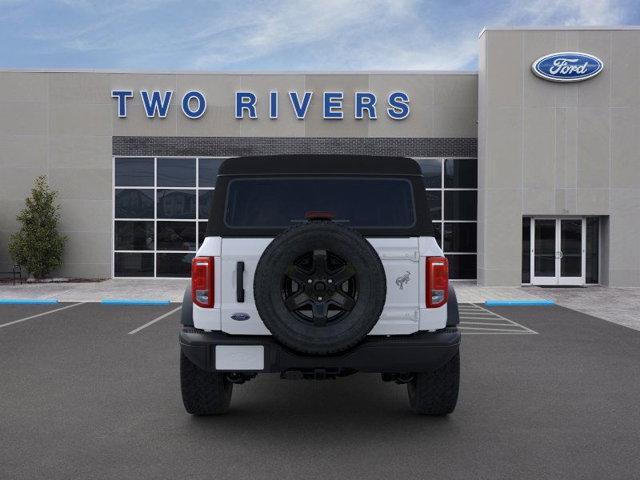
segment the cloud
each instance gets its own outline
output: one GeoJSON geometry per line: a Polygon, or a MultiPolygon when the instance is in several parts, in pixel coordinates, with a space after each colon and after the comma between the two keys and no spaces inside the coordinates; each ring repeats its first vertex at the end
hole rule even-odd
{"type": "Polygon", "coordinates": [[[511,18],[512,22],[525,21],[530,24],[575,26],[612,25],[620,24],[623,20],[623,8],[615,2],[607,0],[533,0],[525,4],[521,9],[515,8],[511,11],[511,18]]]}
{"type": "MultiPolygon", "coordinates": [[[[28,28],[16,28],[14,37],[36,44],[34,56],[72,59],[95,68],[232,70],[455,70],[475,67],[477,55],[477,35],[483,26],[566,25],[616,25],[628,20],[630,0],[530,0],[526,3],[514,0],[494,0],[457,2],[428,0],[237,0],[233,1],[121,0],[56,0],[39,9],[26,2],[15,1],[23,9],[22,17],[28,28]]],[[[15,0],[0,0],[1,6],[15,0]]]]}
{"type": "MultiPolygon", "coordinates": [[[[248,17],[242,16],[242,27],[232,30],[206,29],[195,37],[205,43],[194,63],[195,68],[206,68],[224,61],[236,63],[270,55],[280,51],[289,51],[294,48],[312,56],[321,52],[326,59],[321,63],[336,62],[336,66],[343,63],[345,55],[359,49],[364,44],[375,41],[375,34],[397,25],[415,9],[415,2],[398,0],[328,0],[320,1],[307,0],[302,2],[296,1],[273,2],[254,12],[248,17]]],[[[299,58],[303,63],[307,59],[299,58]]]]}
{"type": "Polygon", "coordinates": [[[271,57],[277,54],[288,55],[297,50],[297,56],[290,57],[283,64],[289,68],[402,70],[461,69],[475,64],[477,56],[477,35],[484,25],[612,25],[622,23],[623,9],[614,2],[603,0],[544,0],[469,3],[465,5],[447,4],[441,2],[332,0],[325,2],[279,2],[253,16],[247,27],[234,32],[214,30],[208,31],[199,37],[203,42],[203,48],[198,48],[192,64],[195,69],[218,69],[230,65],[243,65],[271,57]]]}

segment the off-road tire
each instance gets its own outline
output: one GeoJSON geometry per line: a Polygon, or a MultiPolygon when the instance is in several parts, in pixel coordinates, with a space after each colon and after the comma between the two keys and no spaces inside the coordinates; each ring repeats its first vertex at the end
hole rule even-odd
{"type": "Polygon", "coordinates": [[[202,370],[195,365],[181,352],[180,355],[180,372],[181,388],[184,407],[188,413],[195,415],[218,415],[226,413],[229,407],[232,394],[233,384],[227,380],[224,374],[202,370]]]}
{"type": "Polygon", "coordinates": [[[285,346],[302,354],[327,355],[344,351],[358,344],[371,330],[377,322],[383,310],[386,298],[386,277],[383,265],[375,249],[359,232],[330,221],[314,221],[289,229],[278,236],[267,246],[258,263],[254,278],[254,297],[256,306],[262,320],[275,339],[285,346]],[[285,307],[281,285],[288,265],[301,255],[318,249],[330,252],[349,262],[355,271],[358,290],[355,306],[337,322],[320,326],[306,325],[285,307]]]}
{"type": "Polygon", "coordinates": [[[451,413],[455,408],[457,402],[459,389],[460,367],[460,363],[459,352],[447,362],[447,363],[432,372],[420,373],[415,373],[412,381],[407,384],[408,393],[410,406],[415,413],[427,415],[445,415],[451,413]]]}

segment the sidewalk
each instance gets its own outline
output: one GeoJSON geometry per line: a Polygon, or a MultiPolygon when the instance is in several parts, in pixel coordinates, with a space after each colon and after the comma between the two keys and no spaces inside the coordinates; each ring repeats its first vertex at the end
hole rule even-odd
{"type": "MultiPolygon", "coordinates": [[[[111,279],[97,282],[69,283],[25,284],[20,285],[0,284],[0,298],[43,299],[56,299],[61,302],[94,302],[106,299],[165,300],[181,303],[188,279],[124,279],[111,279]]],[[[456,290],[458,301],[462,303],[483,303],[486,299],[509,300],[528,299],[532,300],[546,298],[539,295],[530,288],[512,287],[479,287],[473,282],[452,282],[456,290]]]]}
{"type": "Polygon", "coordinates": [[[15,285],[7,284],[0,284],[0,298],[25,299],[56,299],[60,302],[98,302],[105,299],[150,300],[158,300],[176,302],[182,302],[183,296],[188,279],[111,279],[97,282],[30,284],[15,285]]]}
{"type": "Polygon", "coordinates": [[[526,288],[542,298],[554,300],[559,305],[621,325],[640,331],[640,288],[634,288],[591,286],[584,288],[548,288],[532,287],[526,288]]]}
{"type": "Polygon", "coordinates": [[[542,296],[535,290],[529,287],[486,287],[478,286],[475,281],[452,281],[451,283],[455,289],[457,298],[460,303],[483,303],[487,300],[542,300],[547,298],[542,296]]]}

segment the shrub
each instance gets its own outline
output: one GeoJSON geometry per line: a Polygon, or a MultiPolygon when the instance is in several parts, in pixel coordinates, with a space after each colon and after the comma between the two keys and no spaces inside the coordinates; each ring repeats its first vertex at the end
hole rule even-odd
{"type": "Polygon", "coordinates": [[[9,251],[15,263],[23,267],[36,278],[43,278],[55,269],[61,266],[65,244],[67,237],[59,234],[57,229],[60,217],[59,206],[56,202],[57,192],[50,189],[47,183],[46,176],[39,176],[35,180],[30,196],[25,201],[25,207],[16,217],[21,225],[19,231],[10,236],[9,251]]]}

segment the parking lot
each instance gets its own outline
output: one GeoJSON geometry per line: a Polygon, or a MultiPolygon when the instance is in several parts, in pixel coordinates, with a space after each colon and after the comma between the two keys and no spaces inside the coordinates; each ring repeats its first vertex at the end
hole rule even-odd
{"type": "Polygon", "coordinates": [[[447,418],[418,417],[409,411],[405,387],[382,382],[378,375],[362,374],[325,382],[280,380],[276,375],[265,375],[235,388],[231,412],[223,417],[195,418],[184,413],[179,392],[177,334],[179,313],[177,304],[161,306],[122,306],[88,303],[52,305],[0,305],[0,479],[151,478],[487,478],[563,478],[636,478],[640,469],[640,332],[561,307],[487,307],[473,304],[461,305],[463,335],[461,392],[457,410],[447,418]]]}

